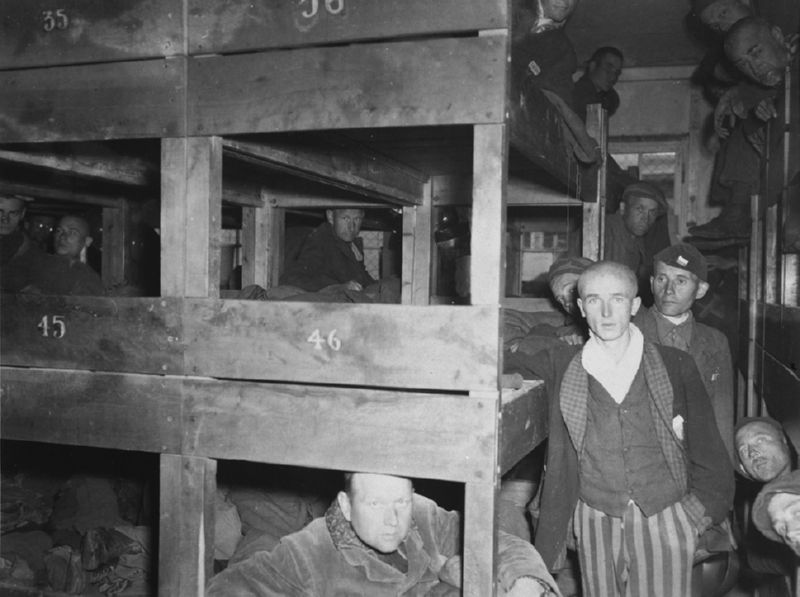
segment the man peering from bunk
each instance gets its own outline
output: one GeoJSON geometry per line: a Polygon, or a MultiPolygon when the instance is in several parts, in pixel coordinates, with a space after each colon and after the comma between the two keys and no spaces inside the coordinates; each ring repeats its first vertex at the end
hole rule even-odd
{"type": "Polygon", "coordinates": [[[66,215],[59,220],[54,233],[54,250],[55,254],[51,259],[45,273],[45,279],[41,281],[41,291],[48,294],[81,295],[97,296],[105,294],[102,282],[98,274],[89,266],[82,261],[82,254],[93,242],[87,220],[77,215],[66,215]]]}
{"type": "MultiPolygon", "coordinates": [[[[366,473],[347,473],[344,486],[324,516],[316,519],[303,529],[285,537],[272,552],[261,551],[212,578],[205,593],[209,597],[302,595],[306,596],[365,595],[372,597],[406,595],[460,595],[461,565],[458,554],[460,546],[460,519],[457,513],[444,510],[428,499],[414,493],[411,480],[396,476],[366,473]]],[[[561,594],[534,547],[527,542],[498,530],[498,594],[518,597],[561,594]]]]}
{"type": "Polygon", "coordinates": [[[734,439],[738,465],[738,472],[747,479],[762,483],[768,483],[792,470],[792,454],[782,427],[779,422],[769,417],[746,417],[737,422],[734,439]]]}
{"type": "Polygon", "coordinates": [[[605,261],[590,265],[580,277],[578,305],[590,328],[590,338],[582,348],[563,345],[540,355],[530,363],[542,376],[551,403],[547,462],[535,543],[549,569],[557,568],[564,555],[572,527],[582,575],[584,597],[640,596],[683,597],[691,594],[691,572],[698,538],[713,524],[722,522],[731,507],[735,487],[732,466],[716,427],[712,408],[693,359],[685,352],[647,342],[631,320],[640,307],[634,273],[622,264],[605,261]]]}
{"type": "Polygon", "coordinates": [[[614,87],[622,71],[624,59],[622,52],[617,48],[610,46],[604,46],[596,50],[588,61],[584,75],[576,82],[573,88],[572,103],[574,110],[585,123],[588,104],[600,103],[610,117],[615,113],[620,104],[620,99],[614,87]]]}
{"type": "Polygon", "coordinates": [[[693,302],[705,296],[709,288],[707,277],[708,266],[705,257],[692,245],[681,243],[669,247],[657,253],[653,259],[654,274],[649,278],[655,303],[652,307],[640,310],[633,320],[648,341],[686,351],[694,358],[714,410],[719,432],[733,462],[735,458],[733,444],[734,397],[732,359],[727,338],[719,331],[695,320],[692,311],[693,302]]]}
{"type": "Polygon", "coordinates": [[[27,203],[32,199],[23,196],[0,193],[0,290],[12,292],[18,292],[36,282],[38,272],[42,270],[48,257],[21,229],[20,224],[25,215],[27,203]]]}
{"type": "Polygon", "coordinates": [[[295,286],[309,292],[341,290],[360,291],[375,281],[367,271],[364,265],[363,243],[359,236],[364,216],[363,209],[328,209],[326,213],[326,221],[309,234],[295,260],[288,264],[280,284],[295,286]]]}
{"type": "Polygon", "coordinates": [[[762,534],[773,541],[785,543],[797,556],[800,556],[800,471],[794,471],[783,475],[765,485],[758,495],[752,509],[752,518],[755,525],[762,534]]]}
{"type": "Polygon", "coordinates": [[[666,213],[667,205],[664,195],[657,187],[649,183],[640,181],[628,185],[623,192],[617,213],[607,215],[605,223],[604,244],[604,259],[624,264],[635,272],[639,283],[639,294],[650,304],[649,276],[651,272],[652,256],[652,249],[644,239],[655,224],[657,219],[666,213]]]}

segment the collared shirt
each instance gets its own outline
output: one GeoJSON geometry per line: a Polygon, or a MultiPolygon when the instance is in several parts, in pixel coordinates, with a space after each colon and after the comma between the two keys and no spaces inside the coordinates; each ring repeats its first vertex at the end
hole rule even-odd
{"type": "Polygon", "coordinates": [[[615,362],[596,338],[592,335],[584,347],[581,358],[584,369],[598,381],[618,404],[624,400],[639,369],[643,353],[643,336],[638,328],[633,324],[629,324],[630,336],[629,345],[619,361],[615,362]]]}
{"type": "Polygon", "coordinates": [[[688,352],[691,345],[693,325],[693,317],[691,312],[687,312],[682,322],[676,323],[673,318],[665,316],[657,311],[655,311],[656,315],[655,319],[659,342],[661,344],[679,349],[688,352]]]}

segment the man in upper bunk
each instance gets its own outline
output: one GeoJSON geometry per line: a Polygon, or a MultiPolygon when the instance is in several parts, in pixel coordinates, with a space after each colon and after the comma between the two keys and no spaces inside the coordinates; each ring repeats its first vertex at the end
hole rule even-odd
{"type": "Polygon", "coordinates": [[[617,47],[605,46],[596,50],[588,61],[584,75],[574,84],[572,99],[573,110],[585,121],[586,120],[587,108],[589,104],[600,103],[610,117],[615,113],[620,104],[620,98],[614,87],[622,71],[624,59],[622,52],[617,47]]]}
{"type": "Polygon", "coordinates": [[[46,279],[41,281],[40,291],[47,294],[82,295],[97,296],[105,294],[104,288],[100,276],[89,266],[84,262],[86,249],[92,244],[93,238],[90,234],[90,228],[86,219],[76,215],[66,215],[59,220],[54,233],[54,250],[55,254],[50,260],[46,272],[46,279]]]}
{"type": "Polygon", "coordinates": [[[359,236],[364,216],[363,209],[328,209],[326,213],[326,221],[309,234],[304,242],[296,259],[288,264],[281,280],[281,284],[295,286],[309,292],[340,290],[360,291],[375,281],[367,271],[364,265],[363,242],[359,236]]]}
{"type": "Polygon", "coordinates": [[[4,193],[0,193],[0,289],[4,291],[15,292],[21,291],[35,282],[48,257],[23,231],[20,226],[26,211],[26,206],[30,199],[23,196],[4,193]]]}
{"type": "Polygon", "coordinates": [[[639,181],[629,185],[624,189],[617,213],[606,215],[603,258],[607,260],[619,262],[631,268],[636,274],[639,285],[639,293],[647,305],[651,303],[650,297],[649,278],[651,273],[653,249],[645,241],[645,237],[655,224],[657,219],[666,213],[667,205],[664,195],[654,184],[639,181]]]}
{"type": "MultiPolygon", "coordinates": [[[[211,579],[206,593],[207,597],[302,595],[306,596],[365,595],[372,597],[404,595],[460,595],[461,574],[460,549],[460,518],[458,513],[442,509],[433,501],[414,493],[411,479],[389,475],[356,472],[345,474],[345,485],[322,518],[316,519],[303,529],[286,537],[270,552],[262,551],[227,569],[211,579]]],[[[498,530],[498,594],[518,597],[561,595],[535,549],[530,543],[498,530]]]]}
{"type": "Polygon", "coordinates": [[[692,313],[692,306],[695,300],[701,299],[708,291],[707,273],[708,269],[705,257],[692,245],[682,243],[667,247],[653,257],[654,272],[650,279],[655,304],[647,309],[641,309],[633,320],[648,341],[684,350],[693,356],[710,399],[716,418],[719,432],[733,462],[734,458],[733,441],[734,399],[732,359],[727,338],[719,331],[696,320],[692,313]]]}
{"type": "Polygon", "coordinates": [[[734,492],[733,467],[714,423],[713,410],[693,358],[683,351],[647,342],[631,320],[640,307],[635,274],[623,264],[605,261],[590,265],[578,279],[578,305],[590,328],[590,338],[583,347],[559,346],[532,360],[531,366],[541,374],[550,402],[548,452],[535,543],[549,569],[556,569],[563,560],[571,528],[574,532],[585,597],[641,596],[684,597],[691,594],[691,574],[698,538],[713,524],[722,522],[730,509],[734,492]]]}

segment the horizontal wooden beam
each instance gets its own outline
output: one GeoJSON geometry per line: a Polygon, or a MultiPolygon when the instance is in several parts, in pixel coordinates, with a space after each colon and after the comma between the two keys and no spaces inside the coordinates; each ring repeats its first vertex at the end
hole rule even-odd
{"type": "Polygon", "coordinates": [[[0,71],[0,137],[5,143],[162,137],[184,136],[184,122],[185,58],[175,58],[86,65],[0,71]]]}
{"type": "Polygon", "coordinates": [[[376,2],[372,0],[335,0],[331,2],[305,3],[291,2],[253,2],[249,0],[228,0],[222,8],[216,0],[191,0],[189,14],[189,53],[225,53],[337,43],[349,43],[360,40],[441,34],[508,27],[507,4],[505,0],[494,0],[466,3],[461,0],[405,0],[401,2],[376,2]]]}
{"type": "Polygon", "coordinates": [[[404,204],[420,204],[425,175],[409,167],[358,147],[333,144],[321,138],[318,143],[298,145],[284,142],[257,143],[253,142],[226,140],[224,144],[227,155],[254,162],[260,165],[291,173],[305,179],[312,180],[366,196],[404,204]]]}
{"type": "Polygon", "coordinates": [[[193,135],[383,127],[494,123],[504,121],[506,104],[504,79],[507,66],[507,35],[379,43],[206,57],[189,60],[188,102],[188,134],[193,135]]]}
{"type": "Polygon", "coordinates": [[[504,391],[502,406],[501,425],[502,433],[500,438],[499,457],[502,473],[506,472],[544,440],[548,433],[548,404],[543,383],[526,381],[521,389],[512,391],[504,391]]]}
{"type": "MultiPolygon", "coordinates": [[[[495,424],[498,396],[493,399],[441,393],[399,392],[353,388],[289,385],[187,377],[106,373],[84,371],[2,367],[0,379],[2,416],[0,432],[5,439],[195,456],[345,470],[358,470],[466,482],[485,479],[494,466],[495,424]]],[[[535,392],[521,396],[502,421],[514,422],[517,412],[538,412],[540,399],[535,392]]]]}
{"type": "Polygon", "coordinates": [[[40,185],[13,183],[0,180],[0,192],[15,194],[51,201],[61,201],[89,205],[94,205],[109,208],[121,208],[125,202],[124,198],[82,191],[78,192],[55,187],[40,185]]]}
{"type": "Polygon", "coordinates": [[[25,152],[0,149],[0,162],[5,162],[37,167],[57,173],[66,173],[77,177],[123,184],[143,186],[157,182],[158,170],[154,164],[133,156],[105,155],[107,156],[86,155],[73,150],[70,154],[45,153],[30,151],[25,152]]]}

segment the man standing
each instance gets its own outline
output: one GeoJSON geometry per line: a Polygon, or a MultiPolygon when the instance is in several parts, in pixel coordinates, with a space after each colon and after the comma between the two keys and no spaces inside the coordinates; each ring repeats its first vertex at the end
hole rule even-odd
{"type": "Polygon", "coordinates": [[[295,286],[310,292],[338,289],[360,291],[375,281],[366,270],[364,264],[363,244],[359,236],[364,215],[364,211],[360,209],[328,209],[326,213],[326,221],[309,234],[302,247],[298,256],[292,263],[288,263],[280,284],[295,286]]]}
{"type": "Polygon", "coordinates": [[[651,273],[652,253],[648,251],[656,252],[646,244],[645,237],[651,230],[659,217],[667,212],[667,204],[662,191],[650,183],[640,181],[628,185],[622,193],[622,199],[617,212],[606,216],[603,255],[604,259],[624,264],[634,271],[637,278],[639,296],[643,297],[645,304],[650,304],[649,277],[651,273]]]}
{"type": "Polygon", "coordinates": [[[640,306],[634,273],[622,264],[604,261],[589,266],[578,281],[578,305],[590,328],[590,338],[582,348],[566,346],[554,348],[533,364],[542,374],[551,401],[547,465],[535,542],[547,566],[553,570],[563,557],[572,518],[582,575],[583,593],[586,597],[642,596],[681,597],[691,594],[691,573],[697,538],[714,523],[722,522],[731,506],[734,490],[733,468],[715,426],[711,404],[692,358],[682,351],[646,342],[631,319],[640,306]]]}
{"type": "Polygon", "coordinates": [[[648,341],[686,351],[694,358],[714,410],[719,432],[733,463],[734,458],[733,441],[734,397],[732,359],[727,338],[720,331],[696,321],[691,310],[694,301],[703,298],[709,289],[707,278],[707,262],[701,253],[692,245],[680,243],[667,248],[656,254],[653,260],[654,273],[650,279],[654,302],[654,306],[639,311],[633,320],[648,341]]]}
{"type": "MultiPolygon", "coordinates": [[[[460,521],[457,513],[444,510],[428,499],[414,494],[411,481],[406,478],[382,474],[350,473],[345,476],[345,485],[324,516],[313,521],[302,530],[283,538],[280,544],[270,552],[262,551],[217,575],[208,586],[207,597],[250,596],[263,597],[297,595],[312,597],[348,595],[389,596],[458,595],[461,575],[459,552],[460,521]]],[[[498,594],[517,597],[560,595],[554,581],[531,543],[498,531],[498,572],[500,588],[498,594]]]]}

